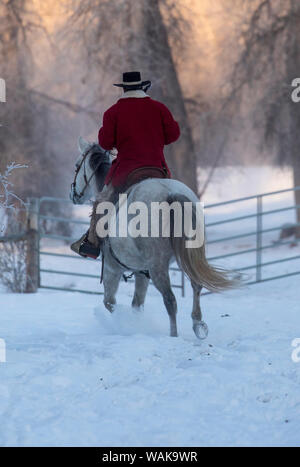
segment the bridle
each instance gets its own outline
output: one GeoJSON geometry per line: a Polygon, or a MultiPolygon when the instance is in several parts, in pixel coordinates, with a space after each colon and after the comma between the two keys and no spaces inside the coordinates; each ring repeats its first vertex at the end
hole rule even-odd
{"type": "MultiPolygon", "coordinates": [[[[85,192],[89,186],[90,183],[100,166],[104,162],[100,158],[100,160],[95,168],[89,178],[87,177],[86,168],[86,160],[88,156],[92,149],[96,147],[101,149],[100,146],[95,143],[86,149],[82,156],[80,163],[76,166],[74,180],[71,186],[70,197],[72,201],[76,203],[83,197],[85,192]],[[76,183],[78,175],[82,167],[83,165],[83,176],[85,184],[83,188],[80,193],[77,193],[76,187],[76,183]]],[[[99,153],[100,154],[109,156],[111,152],[104,150],[96,150],[93,154],[99,153]]]]}

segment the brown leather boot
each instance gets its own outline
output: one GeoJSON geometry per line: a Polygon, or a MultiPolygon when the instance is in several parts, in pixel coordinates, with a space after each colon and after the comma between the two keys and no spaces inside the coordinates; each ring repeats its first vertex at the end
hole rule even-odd
{"type": "Polygon", "coordinates": [[[82,256],[83,257],[89,257],[95,259],[97,259],[101,252],[100,245],[98,246],[93,245],[88,239],[88,232],[86,232],[80,239],[75,242],[71,244],[70,248],[76,253],[82,256]]]}

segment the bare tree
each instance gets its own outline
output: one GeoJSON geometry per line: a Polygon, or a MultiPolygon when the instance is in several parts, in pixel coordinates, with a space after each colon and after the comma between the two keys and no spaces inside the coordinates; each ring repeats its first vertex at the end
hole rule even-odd
{"type": "Polygon", "coordinates": [[[101,0],[95,3],[91,0],[79,1],[73,0],[72,5],[72,12],[69,22],[69,29],[77,31],[77,37],[81,43],[87,69],[86,82],[97,79],[98,89],[93,97],[95,104],[95,98],[105,100],[108,83],[111,87],[112,78],[119,79],[121,71],[125,71],[129,69],[140,69],[144,77],[152,79],[153,85],[152,96],[163,101],[173,112],[181,127],[181,137],[179,141],[167,149],[167,159],[174,176],[189,185],[194,191],[198,192],[195,150],[191,128],[184,96],[178,74],[178,61],[184,52],[184,47],[188,40],[187,24],[183,19],[181,9],[183,4],[172,0],[141,0],[137,2],[133,0],[101,0]]]}
{"type": "Polygon", "coordinates": [[[21,199],[14,193],[13,185],[11,178],[14,171],[24,167],[10,162],[3,174],[0,173],[0,278],[2,283],[10,292],[21,293],[25,291],[26,281],[26,242],[23,238],[24,234],[25,205],[21,199]],[[9,241],[6,240],[7,234],[9,237],[9,241]],[[21,220],[23,216],[23,223],[21,220]]]}
{"type": "MultiPolygon", "coordinates": [[[[291,98],[292,89],[291,84],[294,79],[299,77],[300,63],[300,4],[298,0],[260,0],[253,2],[249,0],[242,5],[248,7],[241,26],[239,42],[241,46],[238,59],[233,69],[231,79],[232,86],[227,103],[235,107],[244,99],[250,104],[254,125],[262,145],[275,151],[279,163],[289,164],[293,167],[294,185],[300,187],[300,107],[291,98]]],[[[296,204],[300,206],[300,191],[295,191],[296,204]]],[[[297,222],[300,222],[300,209],[297,209],[297,222]]],[[[236,1],[235,7],[241,6],[241,1],[236,1]]],[[[300,239],[300,227],[296,234],[300,239]]]]}
{"type": "MultiPolygon", "coordinates": [[[[4,172],[7,164],[12,160],[28,166],[28,170],[14,180],[15,190],[23,199],[45,195],[51,196],[62,196],[66,192],[65,173],[61,168],[61,152],[56,151],[54,133],[50,134],[49,127],[50,115],[55,115],[51,120],[57,119],[57,113],[61,117],[62,112],[58,110],[62,104],[69,105],[65,101],[49,97],[45,94],[32,89],[32,82],[35,75],[36,66],[32,51],[32,44],[37,34],[43,34],[44,30],[42,22],[35,9],[36,6],[32,0],[0,0],[0,58],[2,66],[1,73],[6,82],[7,90],[7,101],[0,108],[0,119],[1,123],[0,132],[0,172],[4,172]]],[[[69,211],[52,203],[51,210],[48,205],[48,211],[60,215],[68,215],[69,211]]],[[[61,232],[69,234],[70,230],[66,223],[58,227],[61,232]]],[[[70,104],[68,110],[78,112],[79,110],[70,104]]]]}
{"type": "Polygon", "coordinates": [[[32,0],[0,0],[0,58],[2,66],[2,77],[5,78],[7,89],[7,102],[0,106],[0,119],[1,123],[0,132],[0,172],[5,170],[6,165],[12,160],[28,165],[28,169],[23,175],[15,180],[16,190],[23,198],[30,196],[39,196],[46,193],[50,195],[55,194],[61,185],[58,181],[60,174],[56,156],[51,153],[51,148],[48,143],[48,130],[49,108],[46,101],[39,93],[33,92],[31,83],[34,76],[35,65],[32,54],[32,43],[35,32],[43,30],[41,20],[35,12],[32,0]],[[56,180],[56,184],[53,184],[53,176],[56,180]]]}
{"type": "Polygon", "coordinates": [[[0,171],[3,171],[9,161],[18,159],[19,162],[23,162],[27,155],[32,152],[32,106],[29,97],[26,93],[26,79],[30,67],[28,61],[30,55],[26,53],[28,28],[30,29],[33,25],[28,20],[27,12],[26,8],[27,0],[14,0],[8,1],[0,0],[0,14],[1,18],[0,29],[0,56],[2,64],[2,74],[6,81],[8,102],[0,108],[1,116],[0,150],[1,154],[0,171]]]}
{"type": "MultiPolygon", "coordinates": [[[[8,291],[15,293],[24,293],[26,289],[26,240],[0,242],[0,278],[2,283],[8,291]]],[[[10,211],[9,216],[9,234],[18,237],[24,229],[24,225],[19,220],[19,216],[17,211],[10,211]]]]}

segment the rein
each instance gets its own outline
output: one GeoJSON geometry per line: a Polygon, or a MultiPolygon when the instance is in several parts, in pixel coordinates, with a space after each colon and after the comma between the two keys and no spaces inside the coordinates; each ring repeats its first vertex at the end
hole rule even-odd
{"type": "MultiPolygon", "coordinates": [[[[108,236],[107,240],[109,249],[109,251],[114,260],[123,268],[132,272],[131,274],[127,275],[125,273],[123,274],[123,278],[126,283],[129,278],[130,278],[136,273],[144,274],[149,280],[150,278],[150,276],[149,271],[145,270],[136,270],[129,267],[119,260],[113,250],[108,236]]],[[[104,256],[103,255],[102,259],[103,263],[104,257],[104,256]]],[[[102,280],[102,276],[101,279],[100,284],[102,280]]]]}
{"type": "MultiPolygon", "coordinates": [[[[85,165],[86,159],[92,149],[98,145],[94,144],[90,147],[89,147],[83,155],[80,163],[76,169],[73,183],[71,185],[71,190],[73,199],[75,198],[79,199],[83,196],[91,181],[92,180],[103,161],[100,158],[100,160],[95,168],[92,172],[91,176],[87,179],[86,171],[86,167],[85,165]],[[77,193],[76,189],[76,185],[77,177],[82,167],[83,166],[84,173],[83,174],[85,185],[79,194],[77,193]]],[[[104,155],[108,155],[110,151],[98,151],[99,154],[104,155]]]]}

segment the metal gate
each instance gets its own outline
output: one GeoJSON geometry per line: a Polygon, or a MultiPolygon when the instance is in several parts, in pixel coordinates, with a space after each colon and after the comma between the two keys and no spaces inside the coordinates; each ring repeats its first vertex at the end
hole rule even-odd
{"type": "Polygon", "coordinates": [[[268,253],[285,246],[295,247],[299,253],[300,238],[295,238],[292,240],[279,240],[278,233],[282,231],[285,225],[284,220],[289,222],[289,226],[296,230],[300,225],[296,220],[296,213],[300,206],[294,203],[294,193],[300,190],[300,187],[292,188],[270,192],[209,205],[205,207],[206,213],[206,230],[233,224],[242,223],[253,220],[255,225],[251,230],[241,233],[213,239],[208,238],[206,245],[211,246],[220,243],[224,245],[227,241],[234,242],[240,239],[253,238],[253,246],[250,248],[246,248],[239,251],[217,255],[209,255],[208,259],[213,262],[223,260],[237,258],[242,255],[248,255],[253,254],[255,257],[252,264],[242,266],[238,265],[235,269],[242,272],[247,271],[254,270],[253,276],[246,282],[248,285],[283,278],[300,274],[300,254],[293,255],[281,258],[268,260],[264,260],[264,256],[268,253]],[[213,222],[207,222],[210,218],[213,210],[238,204],[253,203],[253,213],[233,217],[213,222]],[[291,269],[279,274],[270,275],[262,273],[269,268],[268,267],[277,265],[287,263],[297,265],[291,269]],[[275,221],[266,221],[276,215],[275,221]],[[287,213],[293,213],[286,219],[284,218],[287,213]],[[282,200],[283,196],[287,198],[286,201],[282,200]],[[277,238],[272,237],[276,232],[277,238]],[[270,208],[274,204],[276,209],[270,208]],[[288,204],[283,206],[284,202],[288,204]]]}
{"type": "MultiPolygon", "coordinates": [[[[103,295],[103,285],[99,283],[101,266],[101,259],[86,259],[74,254],[69,253],[70,250],[69,245],[78,238],[80,234],[72,236],[59,234],[47,233],[43,225],[44,221],[60,223],[69,225],[82,226],[81,236],[86,231],[89,225],[88,220],[80,220],[75,218],[69,217],[52,216],[47,214],[43,214],[43,206],[47,203],[54,203],[63,204],[73,209],[72,203],[68,200],[59,198],[47,197],[41,197],[39,201],[38,228],[39,236],[39,288],[87,293],[92,294],[103,295]],[[90,290],[76,286],[72,287],[68,287],[64,285],[49,285],[49,282],[44,280],[44,275],[52,275],[69,276],[75,278],[84,278],[97,280],[94,290],[90,290]],[[77,263],[77,271],[72,270],[60,269],[57,267],[51,268],[43,266],[43,261],[44,257],[53,258],[57,260],[65,260],[72,269],[73,263],[77,263]],[[47,244],[43,245],[43,240],[47,240],[59,242],[66,242],[64,252],[55,251],[55,248],[51,250],[47,244]],[[85,271],[91,265],[93,269],[97,269],[97,273],[88,273],[85,271]],[[84,271],[79,271],[79,268],[84,268],[84,271]]],[[[174,277],[174,282],[171,281],[171,286],[181,290],[181,295],[185,296],[185,282],[183,272],[177,267],[170,267],[170,275],[174,277]]],[[[56,250],[59,250],[59,246],[56,242],[56,250]]],[[[128,279],[128,282],[134,282],[134,279],[128,279]]],[[[88,219],[87,212],[85,218],[88,219]]]]}
{"type": "MultiPolygon", "coordinates": [[[[252,284],[300,274],[300,254],[286,256],[286,249],[283,257],[279,257],[278,252],[286,245],[295,247],[299,254],[299,239],[278,241],[278,234],[282,229],[284,220],[288,222],[295,228],[300,226],[295,220],[295,210],[300,208],[291,198],[294,192],[300,187],[250,196],[205,206],[206,232],[206,244],[208,260],[214,264],[218,261],[226,262],[225,266],[235,270],[253,272],[248,279],[247,284],[252,284]],[[270,268],[285,264],[285,269],[277,273],[278,267],[273,275],[264,273],[270,268]],[[217,236],[217,230],[221,228],[222,236],[217,236]],[[234,216],[229,214],[234,210],[239,214],[234,216]],[[224,236],[225,229],[229,230],[229,235],[224,236]],[[250,265],[246,262],[240,258],[248,258],[250,265]],[[239,244],[242,239],[247,244],[239,244]],[[275,220],[271,221],[272,216],[277,216],[275,220]],[[231,251],[224,253],[226,249],[231,251]],[[238,205],[242,207],[236,209],[238,205]],[[273,256],[269,257],[271,252],[273,256]]],[[[44,222],[54,222],[82,228],[81,235],[89,224],[87,212],[83,220],[77,217],[50,215],[43,212],[46,203],[64,205],[66,209],[72,210],[73,206],[70,201],[64,199],[48,197],[41,197],[38,203],[39,261],[39,284],[41,288],[99,294],[103,294],[103,287],[99,285],[101,261],[85,259],[70,253],[69,244],[81,234],[68,235],[48,233],[44,222]],[[98,280],[93,290],[82,287],[76,283],[69,286],[65,283],[59,283],[57,277],[66,276],[77,279],[98,280]],[[51,285],[48,276],[54,276],[57,282],[51,285]],[[63,261],[67,267],[58,267],[58,261],[63,261]],[[86,272],[92,263],[94,271],[86,272]],[[54,246],[49,246],[50,241],[55,242],[54,246]]],[[[180,269],[173,266],[170,270],[172,282],[172,287],[179,288],[183,297],[186,287],[184,275],[180,269]]]]}

